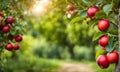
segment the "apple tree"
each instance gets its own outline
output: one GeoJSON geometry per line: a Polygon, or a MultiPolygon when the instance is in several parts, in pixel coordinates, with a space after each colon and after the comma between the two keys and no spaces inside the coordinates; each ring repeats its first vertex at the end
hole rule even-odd
{"type": "MultiPolygon", "coordinates": [[[[82,16],[83,20],[80,21],[86,21],[88,25],[91,28],[96,28],[94,27],[98,28],[94,31],[96,31],[93,37],[93,41],[98,41],[98,43],[101,48],[102,49],[96,52],[96,57],[97,63],[100,67],[104,69],[104,68],[108,68],[110,64],[115,64],[115,67],[114,72],[120,72],[120,7],[119,3],[120,5],[120,0],[111,0],[113,1],[107,0],[95,0],[97,1],[89,0],[80,0],[76,1],[72,0],[71,1],[67,0],[68,3],[74,5],[74,6],[76,10],[76,12],[78,12],[81,18],[82,16]]],[[[70,13],[71,12],[69,12],[68,17],[70,13]]],[[[72,16],[72,13],[71,14],[72,16]]]]}
{"type": "Polygon", "coordinates": [[[24,19],[23,18],[22,10],[19,8],[17,8],[17,4],[13,4],[17,1],[13,0],[8,0],[10,1],[6,0],[1,0],[0,3],[0,72],[3,72],[4,70],[4,63],[6,60],[6,58],[4,54],[5,54],[5,51],[10,51],[12,54],[12,58],[15,54],[16,50],[19,50],[21,48],[20,43],[23,39],[23,36],[22,36],[24,32],[24,26],[25,26],[23,22],[24,19]]]}

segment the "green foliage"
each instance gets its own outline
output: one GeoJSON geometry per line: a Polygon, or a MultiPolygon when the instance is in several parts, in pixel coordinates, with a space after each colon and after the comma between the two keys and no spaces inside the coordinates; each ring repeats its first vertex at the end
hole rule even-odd
{"type": "Polygon", "coordinates": [[[83,18],[79,17],[75,17],[77,18],[73,18],[70,22],[70,24],[75,24],[73,23],[79,22],[83,20],[83,18]]]}
{"type": "Polygon", "coordinates": [[[109,36],[109,41],[107,46],[106,47],[106,51],[110,52],[113,51],[115,46],[114,45],[113,38],[110,38],[109,36]]]}
{"type": "Polygon", "coordinates": [[[96,53],[95,59],[97,60],[97,58],[101,55],[106,54],[108,52],[105,50],[98,50],[96,53]]]}
{"type": "Polygon", "coordinates": [[[5,72],[19,72],[23,71],[28,72],[30,71],[35,72],[46,72],[47,71],[52,72],[59,67],[59,63],[56,61],[55,60],[41,59],[34,56],[35,57],[25,57],[27,58],[23,57],[25,58],[21,57],[18,59],[13,59],[15,60],[11,59],[7,59],[9,60],[5,63],[5,72]]]}
{"type": "Polygon", "coordinates": [[[106,18],[106,13],[102,11],[98,11],[100,12],[97,12],[95,16],[96,16],[97,20],[98,19],[106,18]]]}
{"type": "Polygon", "coordinates": [[[104,32],[99,32],[95,33],[95,35],[93,37],[93,41],[97,40],[102,36],[107,34],[104,32]]]}
{"type": "Polygon", "coordinates": [[[103,7],[103,11],[108,15],[109,11],[110,12],[112,7],[111,4],[108,4],[103,7]]]}

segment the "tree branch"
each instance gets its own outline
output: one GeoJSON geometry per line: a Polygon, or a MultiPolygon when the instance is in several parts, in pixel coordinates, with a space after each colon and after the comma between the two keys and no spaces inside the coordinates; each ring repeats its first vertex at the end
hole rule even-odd
{"type": "Polygon", "coordinates": [[[118,25],[114,23],[111,21],[109,22],[111,23],[118,28],[118,25]]]}
{"type": "Polygon", "coordinates": [[[114,72],[120,72],[120,9],[119,7],[119,12],[117,21],[118,23],[118,39],[119,47],[118,48],[119,52],[117,53],[119,53],[119,57],[118,64],[117,62],[115,68],[114,72]]]}

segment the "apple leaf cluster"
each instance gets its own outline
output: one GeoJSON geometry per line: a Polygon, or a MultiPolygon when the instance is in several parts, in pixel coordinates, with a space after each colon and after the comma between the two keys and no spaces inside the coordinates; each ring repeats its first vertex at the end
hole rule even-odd
{"type": "Polygon", "coordinates": [[[13,5],[11,4],[13,3],[9,3],[9,2],[5,0],[1,0],[0,3],[0,62],[1,60],[0,67],[1,67],[0,70],[1,72],[4,64],[2,64],[5,58],[3,58],[3,55],[5,50],[13,52],[20,49],[20,43],[23,39],[23,36],[22,36],[24,32],[24,29],[23,16],[20,10],[15,7],[17,6],[13,5]]]}

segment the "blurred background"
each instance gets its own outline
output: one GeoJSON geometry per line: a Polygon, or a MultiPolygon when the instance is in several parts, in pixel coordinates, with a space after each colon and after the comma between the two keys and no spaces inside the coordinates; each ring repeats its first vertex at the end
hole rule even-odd
{"type": "MultiPolygon", "coordinates": [[[[84,68],[88,66],[88,68],[89,72],[110,72],[114,69],[112,64],[108,69],[103,70],[98,67],[96,63],[95,56],[96,51],[101,49],[99,46],[97,41],[92,41],[93,34],[97,31],[97,27],[91,28],[90,28],[86,22],[86,20],[80,20],[79,16],[80,17],[85,17],[86,13],[84,11],[82,15],[80,15],[79,7],[82,3],[82,1],[81,0],[75,1],[77,0],[1,0],[1,4],[6,2],[10,4],[16,11],[20,11],[23,20],[21,21],[24,25],[25,24],[24,30],[23,41],[19,44],[21,44],[21,46],[20,50],[14,52],[6,51],[6,49],[2,55],[2,61],[3,63],[1,65],[4,71],[7,72],[65,72],[67,71],[72,72],[69,70],[65,70],[68,68],[63,68],[67,63],[68,67],[72,68],[76,70],[76,68],[82,70],[80,67],[84,67],[83,68],[83,71],[78,71],[79,72],[83,72],[88,69],[84,68]],[[76,9],[74,14],[67,16],[66,14],[67,8],[66,10],[67,5],[72,3],[75,4],[76,9]],[[77,5],[77,2],[81,3],[77,5]],[[78,68],[76,67],[78,64],[78,68]]],[[[85,7],[84,3],[82,7],[85,7]]]]}

